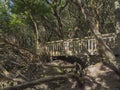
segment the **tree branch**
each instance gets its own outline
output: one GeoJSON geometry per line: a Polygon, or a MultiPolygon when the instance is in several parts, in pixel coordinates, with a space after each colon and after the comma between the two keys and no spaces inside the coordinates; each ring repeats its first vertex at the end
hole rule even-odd
{"type": "Polygon", "coordinates": [[[71,78],[75,78],[73,79],[77,80],[78,83],[81,88],[82,84],[79,77],[76,75],[72,73],[71,74],[61,75],[51,76],[44,78],[43,78],[29,82],[28,82],[14,86],[9,87],[2,89],[5,90],[22,90],[26,88],[30,87],[41,84],[41,83],[50,82],[51,81],[64,79],[71,78]]]}
{"type": "Polygon", "coordinates": [[[59,11],[59,14],[61,14],[61,13],[65,8],[68,4],[69,0],[67,0],[65,4],[63,4],[65,5],[61,7],[59,11]]]}
{"type": "Polygon", "coordinates": [[[3,40],[1,41],[9,45],[17,48],[18,49],[24,50],[36,56],[39,56],[30,50],[26,48],[21,47],[15,44],[11,43],[8,41],[3,37],[2,36],[1,34],[0,36],[0,40],[3,40]]]}

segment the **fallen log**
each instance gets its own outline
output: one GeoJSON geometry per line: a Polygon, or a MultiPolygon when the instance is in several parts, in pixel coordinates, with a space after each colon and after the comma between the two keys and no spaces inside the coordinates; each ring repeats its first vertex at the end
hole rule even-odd
{"type": "Polygon", "coordinates": [[[51,76],[43,78],[29,82],[23,83],[18,85],[5,88],[2,90],[22,90],[26,88],[32,87],[36,85],[42,84],[43,83],[52,81],[57,80],[61,80],[71,78],[75,79],[78,83],[79,87],[81,87],[82,86],[81,79],[76,75],[72,73],[69,74],[63,75],[61,75],[51,76]]]}

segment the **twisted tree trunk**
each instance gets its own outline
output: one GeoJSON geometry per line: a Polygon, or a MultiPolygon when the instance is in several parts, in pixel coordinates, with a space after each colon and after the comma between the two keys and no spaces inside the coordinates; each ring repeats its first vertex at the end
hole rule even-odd
{"type": "MultiPolygon", "coordinates": [[[[99,54],[105,55],[107,62],[105,62],[107,65],[108,66],[113,70],[117,73],[116,74],[120,76],[120,65],[119,58],[116,58],[113,51],[108,47],[110,46],[107,46],[103,40],[101,33],[99,31],[100,22],[99,21],[99,12],[96,6],[95,6],[97,2],[95,1],[93,1],[94,5],[93,6],[93,16],[88,15],[87,13],[91,13],[89,12],[85,9],[81,3],[81,0],[77,0],[77,2],[73,1],[80,9],[82,13],[83,14],[86,21],[87,22],[88,22],[89,27],[96,40],[98,41],[98,45],[102,52],[102,53],[99,54]]],[[[118,40],[118,44],[120,45],[119,43],[120,43],[118,40]]]]}
{"type": "Polygon", "coordinates": [[[30,15],[30,18],[33,24],[34,30],[34,37],[35,49],[35,53],[38,54],[39,50],[38,52],[39,48],[39,40],[38,42],[39,36],[38,27],[37,23],[33,17],[31,13],[30,15]]]}

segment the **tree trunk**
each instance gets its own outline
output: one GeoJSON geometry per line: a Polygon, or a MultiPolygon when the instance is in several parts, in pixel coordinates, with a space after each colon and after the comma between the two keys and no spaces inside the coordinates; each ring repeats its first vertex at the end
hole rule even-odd
{"type": "MultiPolygon", "coordinates": [[[[116,42],[117,41],[117,53],[118,53],[119,58],[120,58],[120,5],[119,2],[116,1],[115,3],[116,33],[117,34],[116,42]]],[[[120,60],[120,59],[119,60],[120,60]]]]}
{"type": "Polygon", "coordinates": [[[17,85],[8,87],[3,89],[4,90],[22,90],[27,88],[30,87],[41,84],[42,83],[48,82],[56,80],[62,80],[70,78],[75,79],[78,83],[79,87],[83,86],[82,85],[81,80],[81,78],[76,75],[72,73],[64,75],[59,75],[48,77],[43,78],[39,79],[29,82],[24,83],[17,85]]]}
{"type": "Polygon", "coordinates": [[[110,68],[116,72],[116,74],[120,76],[120,66],[119,68],[120,62],[119,61],[115,56],[113,52],[109,47],[110,46],[107,46],[103,40],[102,35],[101,34],[97,34],[96,31],[99,32],[99,26],[96,24],[92,29],[91,27],[91,31],[95,37],[95,38],[98,42],[98,46],[102,52],[102,53],[99,54],[104,55],[105,55],[106,59],[108,60],[105,62],[109,64],[106,66],[110,66],[108,67],[110,68]]]}
{"type": "Polygon", "coordinates": [[[59,27],[59,29],[60,37],[58,38],[63,39],[64,39],[64,34],[62,28],[63,30],[63,27],[61,19],[59,14],[55,6],[53,9],[54,10],[54,14],[57,20],[59,27]]]}
{"type": "MultiPolygon", "coordinates": [[[[94,15],[95,17],[92,16],[92,17],[87,14],[86,11],[87,13],[86,8],[85,10],[81,3],[81,0],[77,0],[77,4],[76,4],[80,9],[83,14],[85,19],[88,23],[90,27],[91,32],[92,32],[95,37],[95,39],[98,41],[98,45],[102,52],[102,53],[99,54],[105,55],[106,59],[107,59],[107,63],[112,66],[110,68],[116,72],[116,75],[117,73],[120,77],[120,63],[117,62],[120,61],[116,58],[113,52],[109,47],[109,46],[106,45],[102,38],[102,36],[100,32],[99,31],[99,20],[98,16],[99,18],[99,14],[95,6],[93,6],[94,12],[95,10],[94,15]],[[90,21],[93,20],[94,19],[94,21],[90,21]]],[[[96,3],[95,1],[94,3],[96,3]]]]}
{"type": "Polygon", "coordinates": [[[33,24],[34,28],[34,35],[35,47],[35,53],[38,54],[40,52],[38,51],[40,46],[39,44],[39,40],[38,42],[39,36],[38,27],[36,22],[31,14],[30,13],[30,18],[33,24]]]}

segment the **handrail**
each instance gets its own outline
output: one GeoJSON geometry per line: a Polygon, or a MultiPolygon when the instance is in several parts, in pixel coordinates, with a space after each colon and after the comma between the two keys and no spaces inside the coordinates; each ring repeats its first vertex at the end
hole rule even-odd
{"type": "MultiPolygon", "coordinates": [[[[77,55],[84,54],[86,53],[86,49],[91,55],[97,54],[97,42],[94,38],[93,36],[89,36],[91,37],[86,37],[82,39],[78,38],[63,40],[54,41],[50,42],[47,43],[47,47],[46,49],[49,53],[51,56],[58,56],[67,55],[65,56],[70,55],[77,55]]],[[[112,41],[112,43],[115,43],[115,39],[116,37],[115,33],[112,33],[108,34],[104,34],[102,35],[103,39],[106,43],[107,44],[111,46],[109,47],[113,46],[109,43],[112,41]]]]}

